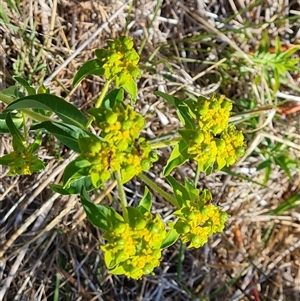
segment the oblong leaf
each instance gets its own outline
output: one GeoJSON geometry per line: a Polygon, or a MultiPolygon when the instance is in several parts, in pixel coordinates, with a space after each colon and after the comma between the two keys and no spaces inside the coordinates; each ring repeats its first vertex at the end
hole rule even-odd
{"type": "Polygon", "coordinates": [[[14,123],[12,119],[12,117],[10,113],[9,112],[6,116],[6,124],[9,130],[9,131],[14,138],[17,143],[21,145],[25,142],[25,138],[23,136],[17,128],[14,123]]]}
{"type": "Polygon", "coordinates": [[[152,204],[151,195],[148,188],[146,186],[145,188],[143,197],[138,206],[137,209],[143,214],[147,212],[150,212],[152,204]]]}
{"type": "Polygon", "coordinates": [[[88,170],[89,165],[90,167],[90,163],[86,160],[82,158],[79,156],[74,160],[69,163],[65,169],[63,176],[63,188],[66,189],[75,181],[89,175],[88,170]]]}
{"type": "Polygon", "coordinates": [[[130,96],[132,100],[132,104],[136,104],[135,103],[137,96],[137,85],[135,81],[132,78],[125,83],[120,86],[130,95],[130,96]]]}
{"type": "Polygon", "coordinates": [[[81,196],[80,194],[81,202],[89,220],[93,225],[99,228],[106,230],[109,228],[107,222],[109,216],[110,216],[111,212],[110,208],[107,207],[102,205],[97,205],[92,202],[85,189],[82,189],[81,196]]]}
{"type": "Polygon", "coordinates": [[[83,186],[86,190],[86,191],[90,191],[94,189],[94,187],[91,182],[90,176],[85,176],[75,180],[70,184],[68,188],[64,188],[63,185],[59,184],[50,184],[50,188],[54,191],[58,193],[63,195],[80,194],[82,190],[83,186]]]}
{"type": "Polygon", "coordinates": [[[188,148],[188,146],[184,140],[181,140],[174,148],[168,161],[165,167],[163,172],[164,176],[168,176],[174,168],[175,168],[182,165],[183,164],[188,160],[189,156],[187,152],[188,148]]]}
{"type": "Polygon", "coordinates": [[[190,196],[185,186],[182,185],[174,178],[170,176],[167,176],[166,178],[168,182],[169,182],[173,189],[173,192],[178,203],[178,206],[176,207],[180,208],[185,204],[187,200],[190,200],[190,196]]]}
{"type": "Polygon", "coordinates": [[[21,109],[29,109],[27,108],[36,109],[42,109],[53,112],[65,122],[70,123],[82,128],[87,124],[87,119],[84,114],[71,104],[67,102],[63,99],[51,94],[40,94],[36,95],[32,95],[18,99],[11,103],[4,111],[5,112],[21,109]]]}
{"type": "Polygon", "coordinates": [[[167,236],[163,242],[161,248],[164,249],[172,245],[176,242],[179,237],[179,235],[176,231],[176,230],[173,229],[168,232],[167,236]]]}
{"type": "Polygon", "coordinates": [[[177,114],[179,119],[186,129],[194,129],[196,128],[195,121],[191,114],[191,111],[188,105],[180,99],[168,94],[164,93],[160,91],[155,91],[154,94],[161,97],[174,106],[176,109],[177,114]]]}
{"type": "Polygon", "coordinates": [[[48,132],[52,134],[60,141],[65,145],[74,151],[78,153],[80,153],[80,149],[78,144],[78,140],[80,136],[87,137],[91,137],[98,138],[98,136],[93,135],[93,134],[78,127],[70,124],[65,124],[56,122],[46,121],[35,125],[31,127],[31,130],[44,129],[48,132]]]}
{"type": "MultiPolygon", "coordinates": [[[[15,125],[17,129],[20,129],[23,123],[23,119],[21,114],[19,113],[11,113],[11,116],[12,120],[15,125]]],[[[10,132],[5,119],[7,114],[0,114],[0,133],[8,133],[10,132]]]]}
{"type": "Polygon", "coordinates": [[[101,76],[104,74],[104,70],[102,67],[103,64],[98,59],[95,59],[88,61],[81,66],[75,75],[73,81],[73,86],[76,86],[82,79],[88,75],[96,75],[101,76]]]}

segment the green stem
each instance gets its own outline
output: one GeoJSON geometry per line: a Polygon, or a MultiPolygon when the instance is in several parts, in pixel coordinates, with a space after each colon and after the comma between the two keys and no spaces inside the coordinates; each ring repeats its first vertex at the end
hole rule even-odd
{"type": "Polygon", "coordinates": [[[163,141],[152,143],[150,141],[151,147],[151,149],[155,149],[162,148],[169,146],[172,146],[178,144],[178,143],[182,138],[180,137],[178,138],[176,138],[171,140],[163,141]]]}
{"type": "Polygon", "coordinates": [[[127,222],[129,222],[128,216],[127,205],[127,201],[125,193],[122,182],[121,173],[120,171],[116,171],[114,174],[117,181],[117,186],[122,207],[124,220],[127,222]]]}
{"type": "Polygon", "coordinates": [[[28,133],[26,123],[26,116],[23,112],[22,114],[23,122],[24,134],[24,138],[26,142],[28,137],[27,135],[27,131],[28,133]]]}
{"type": "Polygon", "coordinates": [[[163,1],[162,0],[158,0],[160,1],[157,1],[154,11],[153,17],[148,27],[147,28],[147,33],[144,37],[140,45],[140,47],[138,51],[138,54],[141,55],[142,51],[145,46],[149,34],[150,28],[152,28],[153,23],[155,20],[159,10],[161,6],[163,1]]]}
{"type": "MultiPolygon", "coordinates": [[[[53,122],[56,121],[46,116],[44,116],[36,112],[34,112],[28,109],[20,109],[20,111],[29,117],[36,121],[42,122],[45,121],[51,121],[53,122]]],[[[0,101],[1,101],[8,105],[14,101],[15,99],[12,97],[7,96],[4,94],[0,92],[0,101]]]]}
{"type": "Polygon", "coordinates": [[[195,176],[195,180],[194,184],[195,182],[195,186],[196,188],[199,181],[201,170],[200,172],[199,164],[197,164],[197,168],[195,176]]]}
{"type": "Polygon", "coordinates": [[[138,175],[138,176],[143,182],[153,190],[157,192],[159,194],[165,199],[170,202],[174,206],[179,208],[179,205],[176,200],[172,196],[167,193],[155,183],[150,179],[142,173],[138,175]]]}
{"type": "MultiPolygon", "coordinates": [[[[113,80],[108,80],[105,84],[99,96],[99,97],[96,102],[95,107],[95,108],[99,108],[100,107],[107,92],[110,84],[112,81],[113,80]]],[[[86,126],[86,128],[87,130],[93,121],[94,119],[94,116],[90,116],[88,122],[86,126]]]]}

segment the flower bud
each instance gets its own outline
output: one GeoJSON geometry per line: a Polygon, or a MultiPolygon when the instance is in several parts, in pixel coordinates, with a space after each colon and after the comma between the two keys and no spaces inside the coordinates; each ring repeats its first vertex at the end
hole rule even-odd
{"type": "Polygon", "coordinates": [[[109,125],[115,124],[118,119],[118,114],[115,113],[111,111],[108,111],[105,117],[105,119],[109,125]]]}

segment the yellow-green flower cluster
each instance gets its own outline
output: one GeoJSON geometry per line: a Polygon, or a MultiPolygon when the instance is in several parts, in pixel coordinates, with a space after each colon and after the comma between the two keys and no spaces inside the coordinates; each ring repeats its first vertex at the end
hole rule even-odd
{"type": "Polygon", "coordinates": [[[216,206],[209,203],[209,200],[211,200],[211,195],[208,190],[204,190],[199,199],[198,202],[194,201],[186,201],[186,204],[179,210],[174,213],[175,215],[179,217],[178,221],[175,223],[174,228],[180,235],[181,239],[183,243],[189,243],[188,248],[198,248],[204,245],[207,241],[210,236],[215,233],[222,232],[224,228],[225,223],[228,219],[228,215],[220,210],[220,208],[216,206]]]}
{"type": "Polygon", "coordinates": [[[105,262],[110,271],[111,274],[122,275],[135,279],[140,279],[145,274],[151,273],[155,267],[159,266],[161,255],[161,248],[162,244],[165,239],[167,234],[164,223],[157,214],[154,219],[148,211],[147,213],[135,219],[134,223],[126,223],[125,221],[115,220],[111,228],[103,236],[107,243],[101,247],[104,253],[105,262]]]}
{"type": "Polygon", "coordinates": [[[131,106],[125,105],[122,103],[117,103],[112,109],[102,108],[97,109],[97,112],[94,116],[96,117],[95,122],[102,131],[102,136],[108,141],[115,145],[121,150],[127,149],[129,144],[133,141],[138,138],[140,132],[145,125],[145,121],[143,117],[139,114],[133,110],[131,106]]]}
{"type": "Polygon", "coordinates": [[[196,115],[198,115],[198,120],[200,129],[204,131],[208,131],[215,135],[219,134],[227,128],[228,124],[228,120],[230,115],[230,111],[232,110],[232,104],[226,99],[224,95],[222,95],[218,98],[214,94],[210,99],[200,96],[197,101],[196,110],[196,115]]]}
{"type": "Polygon", "coordinates": [[[24,147],[23,150],[18,151],[14,151],[0,158],[1,165],[5,165],[9,167],[10,169],[8,174],[11,175],[16,175],[14,174],[23,175],[30,175],[34,172],[38,171],[44,168],[45,167],[44,163],[40,160],[39,160],[38,156],[31,153],[31,149],[28,148],[28,149],[24,147]]]}
{"type": "Polygon", "coordinates": [[[243,156],[245,151],[244,148],[244,138],[242,133],[236,131],[234,126],[230,125],[227,129],[222,132],[220,136],[220,142],[218,145],[218,152],[217,159],[218,169],[220,169],[226,165],[227,166],[234,164],[239,157],[243,156]]]}
{"type": "Polygon", "coordinates": [[[102,67],[104,70],[104,74],[107,80],[115,79],[116,87],[122,86],[134,78],[138,78],[141,74],[140,70],[138,66],[139,58],[138,54],[133,47],[133,41],[129,38],[124,36],[116,39],[112,41],[107,41],[108,47],[105,49],[97,49],[96,54],[97,58],[103,63],[102,67]]]}
{"type": "Polygon", "coordinates": [[[121,171],[122,179],[123,183],[127,182],[134,176],[144,171],[149,170],[153,162],[157,160],[157,154],[151,150],[150,143],[143,138],[139,138],[140,132],[144,125],[144,120],[142,116],[134,111],[131,107],[118,102],[112,109],[103,108],[93,109],[92,113],[95,118],[95,122],[102,131],[101,134],[102,141],[95,139],[83,137],[79,138],[79,144],[81,151],[81,157],[87,160],[91,163],[90,172],[92,182],[95,187],[98,187],[110,178],[111,172],[121,171]]]}
{"type": "Polygon", "coordinates": [[[209,99],[201,96],[197,101],[195,109],[195,113],[199,125],[198,132],[194,140],[189,140],[188,153],[198,162],[200,171],[203,171],[217,163],[217,169],[219,170],[226,166],[234,164],[238,158],[244,154],[244,138],[242,132],[236,131],[233,125],[228,126],[228,122],[232,105],[224,96],[219,97],[219,98],[214,95],[209,99]]]}

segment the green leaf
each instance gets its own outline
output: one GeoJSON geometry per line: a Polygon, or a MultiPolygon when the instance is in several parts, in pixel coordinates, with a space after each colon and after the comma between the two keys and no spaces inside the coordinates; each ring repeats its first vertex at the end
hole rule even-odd
{"type": "Polygon", "coordinates": [[[137,96],[137,86],[135,81],[132,78],[124,84],[121,85],[122,88],[125,89],[125,90],[130,96],[132,100],[132,104],[134,104],[136,100],[137,96]]]}
{"type": "Polygon", "coordinates": [[[278,54],[281,52],[281,45],[280,40],[278,36],[276,36],[275,39],[275,53],[278,54]]]}
{"type": "Polygon", "coordinates": [[[274,79],[273,88],[274,92],[278,91],[278,90],[280,86],[280,78],[281,74],[279,70],[277,69],[279,68],[275,68],[273,71],[274,75],[274,79]]]}
{"type": "Polygon", "coordinates": [[[111,213],[109,208],[105,206],[101,205],[97,205],[92,202],[86,190],[83,188],[80,196],[82,204],[86,213],[87,217],[92,224],[97,227],[106,230],[109,228],[107,223],[108,217],[111,213]]]}
{"type": "Polygon", "coordinates": [[[115,89],[111,91],[105,96],[105,97],[102,103],[102,106],[100,107],[104,107],[108,109],[112,109],[117,102],[123,102],[124,98],[124,90],[122,89],[115,89]]]}
{"type": "Polygon", "coordinates": [[[164,249],[169,247],[175,243],[179,237],[179,235],[176,230],[173,229],[168,232],[167,236],[163,242],[161,248],[164,249]]]}
{"type": "Polygon", "coordinates": [[[75,75],[73,81],[73,86],[75,86],[85,77],[89,75],[95,75],[102,76],[104,73],[104,69],[102,68],[103,64],[98,59],[95,59],[88,61],[81,66],[75,75]]]}
{"type": "Polygon", "coordinates": [[[29,95],[35,95],[36,93],[35,89],[32,87],[30,85],[26,80],[21,77],[15,76],[14,79],[25,88],[29,95]]]}
{"type": "MultiPolygon", "coordinates": [[[[21,114],[19,113],[9,113],[11,114],[11,118],[17,129],[19,129],[22,127],[23,123],[23,119],[21,114]]],[[[0,133],[8,133],[10,132],[6,122],[6,118],[7,114],[0,114],[0,133]]]]}
{"type": "Polygon", "coordinates": [[[94,189],[94,187],[91,182],[90,176],[86,176],[82,177],[73,181],[68,187],[69,188],[64,188],[63,185],[59,184],[50,184],[50,188],[54,191],[62,195],[80,194],[82,190],[83,186],[84,187],[86,191],[90,191],[94,189]]]}
{"type": "Polygon", "coordinates": [[[266,184],[268,181],[269,180],[272,169],[272,163],[271,159],[268,159],[264,161],[259,164],[256,169],[257,169],[257,171],[264,169],[266,169],[265,172],[264,180],[263,184],[266,184]]]}
{"type": "Polygon", "coordinates": [[[297,162],[286,155],[282,155],[280,156],[274,157],[274,162],[284,170],[288,177],[291,182],[292,180],[292,176],[290,170],[290,169],[292,166],[296,166],[297,162]]]}
{"type": "Polygon", "coordinates": [[[79,156],[74,160],[69,163],[65,169],[63,176],[63,188],[66,189],[70,186],[72,182],[76,181],[81,178],[85,177],[89,175],[88,170],[89,165],[90,167],[90,163],[86,160],[82,158],[79,156]]]}
{"type": "Polygon", "coordinates": [[[186,178],[184,179],[185,183],[185,187],[189,195],[189,200],[194,201],[197,199],[198,199],[199,195],[199,189],[196,188],[194,182],[193,182],[188,178],[186,178]]]}
{"type": "Polygon", "coordinates": [[[22,146],[25,141],[25,139],[19,131],[15,125],[13,121],[10,113],[7,113],[6,116],[5,121],[9,131],[16,141],[14,141],[22,146]]]}
{"type": "Polygon", "coordinates": [[[190,196],[189,193],[185,187],[178,182],[172,177],[171,176],[167,176],[166,178],[168,182],[169,182],[173,189],[173,192],[178,203],[178,207],[180,208],[185,204],[187,200],[190,200],[190,196]]]}
{"type": "Polygon", "coordinates": [[[99,139],[97,136],[76,126],[69,124],[57,123],[59,122],[57,122],[46,121],[41,123],[37,124],[32,127],[31,126],[31,130],[35,130],[43,128],[44,129],[48,132],[52,134],[60,141],[65,145],[77,153],[81,152],[78,144],[78,140],[80,136],[85,137],[91,137],[99,139]]]}
{"type": "Polygon", "coordinates": [[[7,166],[8,166],[13,162],[15,161],[15,156],[12,156],[11,154],[7,154],[1,157],[0,158],[0,165],[7,166]]]}
{"type": "Polygon", "coordinates": [[[168,161],[164,169],[163,174],[164,176],[168,176],[172,171],[175,168],[182,165],[183,164],[188,160],[189,156],[187,152],[188,148],[188,146],[184,140],[181,140],[174,148],[168,161]]]}
{"type": "Polygon", "coordinates": [[[129,206],[125,208],[127,208],[129,223],[131,228],[136,229],[141,229],[146,226],[146,222],[143,218],[143,216],[141,212],[136,208],[129,206]]]}
{"type": "MultiPolygon", "coordinates": [[[[126,271],[125,270],[123,267],[124,266],[118,265],[120,266],[116,266],[114,269],[109,270],[109,273],[113,275],[124,275],[126,271]]],[[[107,265],[108,268],[110,269],[111,267],[107,265]]]]}
{"type": "Polygon", "coordinates": [[[5,10],[4,9],[3,5],[0,3],[0,16],[6,24],[10,23],[10,20],[5,10]]]}
{"type": "Polygon", "coordinates": [[[23,87],[30,86],[30,85],[26,80],[21,77],[17,76],[13,77],[15,81],[22,85],[23,87]]]}
{"type": "Polygon", "coordinates": [[[145,188],[143,197],[138,206],[137,209],[143,214],[147,212],[150,212],[152,204],[151,194],[150,193],[148,188],[146,186],[145,188]]]}
{"type": "Polygon", "coordinates": [[[288,211],[297,207],[299,207],[300,203],[300,193],[298,193],[296,194],[282,203],[276,208],[265,213],[265,214],[270,215],[280,215],[287,211],[288,211]]]}
{"type": "Polygon", "coordinates": [[[121,170],[121,175],[122,179],[121,183],[124,184],[130,181],[136,174],[134,169],[130,169],[130,171],[129,172],[124,169],[121,170]]]}
{"type": "Polygon", "coordinates": [[[179,133],[187,144],[191,143],[189,142],[194,142],[197,138],[199,135],[200,130],[198,129],[199,130],[189,129],[182,129],[178,131],[180,132],[179,133]]]}
{"type": "Polygon", "coordinates": [[[1,91],[1,93],[2,93],[7,96],[15,97],[16,96],[16,92],[17,88],[16,86],[12,86],[10,87],[9,87],[1,91]]]}
{"type": "Polygon", "coordinates": [[[36,109],[42,109],[56,113],[58,117],[60,117],[62,121],[76,125],[78,127],[85,128],[83,127],[87,124],[87,120],[83,113],[74,106],[67,102],[63,99],[51,94],[40,94],[36,95],[32,95],[18,99],[11,103],[4,111],[5,112],[21,109],[29,109],[27,108],[36,109]]]}
{"type": "Polygon", "coordinates": [[[36,138],[32,144],[28,147],[29,152],[32,154],[34,154],[39,148],[42,142],[42,132],[39,132],[36,138]]]}
{"type": "Polygon", "coordinates": [[[190,110],[187,104],[185,103],[180,99],[162,92],[158,91],[157,90],[154,94],[161,97],[167,101],[175,107],[177,112],[178,117],[186,129],[195,129],[196,127],[194,119],[191,115],[191,114],[190,110]]]}

